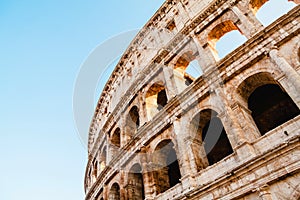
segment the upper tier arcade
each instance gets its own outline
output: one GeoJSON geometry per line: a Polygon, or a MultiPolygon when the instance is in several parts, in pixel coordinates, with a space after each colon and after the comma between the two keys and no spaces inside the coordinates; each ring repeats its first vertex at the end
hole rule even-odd
{"type": "Polygon", "coordinates": [[[268,25],[263,25],[256,15],[272,0],[167,0],[139,32],[122,56],[108,80],[98,102],[89,131],[88,160],[85,177],[86,200],[145,199],[149,200],[184,199],[254,199],[262,197],[269,200],[279,190],[285,198],[292,196],[294,200],[300,197],[299,187],[292,184],[300,181],[300,131],[300,10],[299,1],[277,0],[289,4],[290,9],[268,25]],[[231,49],[225,56],[221,56],[218,48],[222,40],[232,33],[237,34],[226,43],[226,47],[233,45],[239,37],[243,39],[239,45],[231,49]],[[220,129],[214,145],[210,146],[206,140],[219,130],[210,129],[211,125],[220,129]]]}

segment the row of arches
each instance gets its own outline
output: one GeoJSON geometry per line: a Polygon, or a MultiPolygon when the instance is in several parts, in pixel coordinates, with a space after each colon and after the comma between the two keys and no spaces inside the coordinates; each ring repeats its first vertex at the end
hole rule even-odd
{"type": "MultiPolygon", "coordinates": [[[[216,60],[225,57],[229,53],[245,42],[249,36],[249,33],[245,32],[236,24],[241,22],[235,22],[231,20],[224,20],[212,28],[208,35],[208,42],[210,49],[216,60]]],[[[291,1],[283,0],[250,0],[249,5],[250,9],[252,12],[253,17],[255,17],[255,22],[257,27],[262,26],[267,26],[286,13],[299,4],[298,0],[291,1]]],[[[253,21],[249,15],[249,23],[253,21]]],[[[252,29],[255,27],[250,27],[248,28],[252,29]]],[[[247,23],[244,21],[241,23],[247,23]]],[[[254,30],[248,30],[251,32],[254,30]]],[[[242,13],[239,14],[243,15],[242,13]]]]}
{"type": "MultiPolygon", "coordinates": [[[[241,97],[241,103],[247,103],[247,107],[251,112],[254,121],[262,136],[270,130],[295,117],[300,114],[299,108],[275,80],[268,73],[258,73],[246,79],[240,86],[238,91],[241,97]]],[[[189,131],[196,141],[199,141],[197,147],[193,149],[194,158],[199,171],[222,160],[234,152],[226,131],[221,120],[218,116],[217,112],[211,109],[204,109],[194,116],[190,124],[191,127],[189,131]]],[[[181,171],[175,146],[172,140],[166,138],[157,145],[152,156],[152,175],[154,182],[156,194],[162,193],[180,183],[181,175],[181,171]]],[[[128,175],[129,183],[131,189],[128,195],[133,199],[145,199],[144,177],[142,168],[140,164],[136,164],[131,167],[128,175]]],[[[117,191],[112,187],[109,193],[114,193],[117,191]]],[[[112,196],[119,196],[114,194],[112,196]]]]}
{"type": "MultiPolygon", "coordinates": [[[[227,12],[218,20],[213,23],[209,29],[205,31],[204,36],[203,34],[195,35],[196,39],[192,41],[199,44],[194,44],[193,50],[188,50],[182,54],[175,56],[176,60],[174,63],[172,62],[170,67],[173,68],[174,87],[176,88],[177,94],[181,92],[197,78],[202,76],[207,67],[225,56],[241,45],[256,33],[256,31],[251,29],[259,29],[262,24],[249,25],[252,23],[259,23],[259,21],[251,19],[248,13],[244,14],[240,9],[236,7],[237,8],[227,12]],[[198,46],[205,48],[200,50],[198,46]]],[[[267,14],[271,12],[266,12],[264,6],[267,10],[274,9],[283,9],[278,11],[273,19],[276,19],[283,14],[289,11],[299,3],[297,0],[293,1],[281,0],[282,1],[272,0],[251,0],[249,5],[254,15],[259,15],[258,11],[267,14]]],[[[168,101],[163,82],[152,87],[153,90],[148,93],[147,94],[147,112],[148,119],[150,119],[161,109],[157,109],[160,103],[163,105],[168,101]],[[164,102],[154,102],[153,100],[158,94],[156,90],[164,92],[164,102]]]]}
{"type": "Polygon", "coordinates": [[[193,148],[197,170],[198,171],[221,160],[232,153],[234,152],[228,138],[222,122],[218,115],[216,111],[210,109],[206,109],[201,111],[193,117],[191,124],[190,130],[192,134],[195,141],[198,141],[198,145],[194,148],[193,148]]]}
{"type": "MultiPolygon", "coordinates": [[[[260,135],[264,135],[269,131],[292,119],[300,114],[299,108],[293,101],[283,88],[270,74],[262,72],[249,77],[238,87],[237,92],[239,94],[238,103],[247,109],[254,126],[258,129],[260,135]]],[[[204,109],[192,118],[190,131],[195,131],[195,140],[200,142],[193,151],[198,171],[206,167],[214,164],[218,162],[234,152],[231,142],[223,125],[222,121],[219,117],[217,112],[211,109],[204,109]]],[[[181,175],[180,168],[174,144],[171,140],[165,140],[157,146],[156,150],[160,156],[154,158],[153,163],[157,164],[153,174],[154,185],[161,185],[155,189],[157,194],[162,193],[180,182],[181,175]]],[[[121,129],[118,126],[109,136],[110,147],[105,147],[101,155],[100,163],[94,162],[92,174],[96,179],[100,172],[105,168],[107,161],[107,151],[111,151],[112,155],[117,154],[118,149],[122,147],[122,141],[129,141],[136,133],[141,123],[139,106],[134,105],[129,110],[125,119],[125,127],[121,129]]],[[[145,96],[146,112],[148,120],[152,118],[167,105],[168,99],[168,89],[164,82],[156,82],[147,91],[145,96]]],[[[191,65],[198,64],[197,55],[191,51],[184,54],[179,57],[174,65],[174,75],[175,83],[180,91],[193,82],[194,78],[187,73],[191,65]]],[[[132,186],[130,195],[135,199],[145,199],[143,171],[141,165],[137,164],[132,167],[127,178],[133,181],[128,184],[132,186]]],[[[230,32],[240,31],[232,21],[225,21],[209,33],[210,44],[210,48],[217,48],[218,41],[230,32]]],[[[109,199],[120,199],[121,195],[120,191],[120,187],[118,183],[114,183],[111,188],[109,194],[109,199]]]]}
{"type": "MultiPolygon", "coordinates": [[[[299,108],[290,97],[279,83],[274,79],[270,73],[264,72],[259,72],[245,79],[237,88],[237,101],[243,108],[248,110],[250,122],[256,128],[260,135],[264,135],[271,130],[292,119],[300,114],[299,108]]],[[[197,145],[192,149],[198,171],[206,167],[214,164],[218,162],[234,152],[232,143],[229,139],[226,131],[232,131],[225,129],[222,120],[215,110],[206,108],[197,113],[192,119],[188,130],[188,134],[197,141],[197,145]]],[[[163,192],[180,182],[180,169],[177,157],[177,153],[174,147],[174,142],[167,140],[158,145],[155,149],[155,154],[152,161],[158,169],[153,175],[157,182],[154,184],[163,185],[157,190],[157,194],[163,192]],[[164,177],[162,180],[158,177],[164,177]]],[[[110,136],[110,142],[114,145],[110,146],[110,151],[118,150],[121,146],[121,140],[122,130],[117,127],[110,136]]],[[[131,118],[129,128],[134,129],[139,126],[139,111],[137,107],[133,106],[128,113],[128,117],[131,118]]],[[[105,147],[102,152],[100,160],[100,172],[104,169],[106,162],[107,147],[105,147]]],[[[95,162],[94,169],[97,171],[94,171],[95,179],[98,173],[99,164],[95,162]]],[[[142,171],[141,168],[135,167],[130,171],[142,171]]]]}
{"type": "MultiPolygon", "coordinates": [[[[209,57],[207,52],[199,52],[197,48],[192,51],[188,51],[179,56],[176,57],[176,62],[172,64],[173,70],[172,72],[175,90],[176,90],[175,95],[167,91],[166,84],[167,83],[161,82],[154,83],[148,90],[145,97],[146,111],[146,117],[149,122],[165,105],[166,105],[171,96],[176,95],[181,92],[197,78],[202,75],[207,63],[200,61],[199,57],[201,53],[207,54],[202,56],[209,57]]],[[[223,53],[222,57],[246,41],[245,33],[237,26],[238,22],[234,22],[230,17],[225,17],[225,19],[215,25],[210,30],[207,36],[207,42],[210,49],[215,60],[219,60],[218,50],[221,43],[226,40],[220,49],[225,49],[230,47],[227,53],[223,53]],[[232,41],[240,41],[237,43],[232,41]]],[[[129,116],[126,119],[126,123],[125,132],[123,140],[124,142],[129,141],[136,132],[140,125],[139,106],[134,106],[130,112],[129,116]]],[[[263,7],[269,4],[273,5],[275,0],[251,0],[249,5],[254,14],[263,9],[263,7]]],[[[119,134],[113,135],[112,144],[117,147],[120,147],[122,142],[122,135],[119,134]]],[[[297,0],[289,2],[283,0],[277,2],[289,3],[288,10],[290,9],[299,3],[297,0]]],[[[202,41],[200,45],[205,45],[202,41]]]]}
{"type": "Polygon", "coordinates": [[[122,195],[128,197],[125,199],[140,200],[145,199],[146,194],[146,190],[154,192],[156,195],[162,193],[171,188],[180,182],[181,175],[176,152],[174,148],[174,143],[169,139],[165,139],[158,144],[152,156],[151,169],[143,170],[141,164],[135,163],[129,170],[127,174],[127,183],[123,187],[125,190],[125,194],[121,194],[120,186],[118,182],[114,182],[109,190],[108,197],[112,200],[120,200],[122,195]],[[149,182],[145,183],[145,178],[149,182]]]}
{"type": "Polygon", "coordinates": [[[274,80],[272,76],[268,73],[262,72],[249,77],[238,87],[238,93],[240,96],[239,102],[242,104],[247,106],[251,113],[251,115],[259,131],[262,135],[282,124],[287,121],[299,115],[299,108],[290,97],[278,82],[274,80]]]}

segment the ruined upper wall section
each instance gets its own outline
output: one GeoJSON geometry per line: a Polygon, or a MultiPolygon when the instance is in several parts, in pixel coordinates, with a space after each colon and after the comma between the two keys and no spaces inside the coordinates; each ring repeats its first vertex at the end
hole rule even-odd
{"type": "MultiPolygon", "coordinates": [[[[107,82],[98,101],[90,128],[89,137],[89,148],[94,139],[94,135],[98,132],[104,124],[108,116],[114,109],[118,102],[119,98],[112,98],[115,96],[122,96],[132,81],[132,77],[136,77],[143,69],[157,54],[161,53],[160,50],[164,47],[184,28],[186,23],[187,23],[203,10],[208,7],[214,0],[199,1],[195,0],[167,0],[140,31],[131,43],[121,58],[107,82]]],[[[215,4],[221,2],[218,0],[215,4]]]]}
{"type": "MultiPolygon", "coordinates": [[[[127,104],[133,99],[135,94],[128,93],[128,91],[137,91],[142,88],[141,74],[150,74],[156,65],[168,63],[173,60],[177,53],[191,40],[197,39],[196,46],[190,48],[196,48],[195,52],[200,51],[210,51],[206,55],[214,54],[215,39],[217,40],[223,35],[231,30],[239,30],[248,40],[264,28],[257,20],[253,14],[256,8],[253,0],[209,0],[205,1],[195,0],[170,0],[165,2],[149,21],[137,35],[126,50],[106,84],[98,102],[90,128],[89,137],[89,153],[97,138],[101,137],[101,130],[109,129],[114,122],[118,121],[127,104]]],[[[201,57],[198,61],[203,68],[203,72],[207,71],[209,66],[215,66],[216,62],[215,58],[201,57]]]]}

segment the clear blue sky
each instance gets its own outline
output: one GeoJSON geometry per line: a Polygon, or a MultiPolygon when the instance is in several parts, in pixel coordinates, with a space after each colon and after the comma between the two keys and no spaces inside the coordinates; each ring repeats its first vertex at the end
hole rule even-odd
{"type": "Polygon", "coordinates": [[[76,77],[82,63],[92,50],[98,45],[112,36],[125,31],[142,27],[158,8],[164,0],[143,1],[139,0],[113,1],[98,1],[94,0],[86,1],[54,0],[48,1],[44,0],[0,0],[0,89],[1,93],[0,104],[0,196],[1,200],[68,200],[84,200],[83,179],[87,157],[86,148],[81,143],[77,135],[73,119],[72,102],[73,88],[76,77]]]}
{"type": "Polygon", "coordinates": [[[19,199],[28,200],[84,200],[83,180],[87,156],[86,149],[81,143],[77,135],[73,119],[72,102],[73,88],[76,77],[82,63],[93,49],[108,38],[121,32],[142,27],[160,6],[164,0],[140,1],[142,0],[110,1],[92,0],[88,1],[60,0],[43,1],[39,0],[0,0],[0,89],[1,93],[0,104],[0,200],[15,200],[19,199]]]}

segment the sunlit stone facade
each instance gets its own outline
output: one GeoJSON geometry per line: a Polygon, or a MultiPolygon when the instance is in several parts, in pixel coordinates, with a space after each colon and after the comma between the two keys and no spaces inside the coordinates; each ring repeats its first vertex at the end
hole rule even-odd
{"type": "Polygon", "coordinates": [[[86,200],[160,200],[191,199],[200,200],[225,199],[300,200],[300,34],[300,16],[299,1],[295,0],[293,9],[266,27],[256,18],[256,13],[268,0],[167,0],[137,35],[121,58],[101,95],[90,127],[88,152],[89,156],[85,178],[86,200]],[[248,40],[221,59],[218,54],[217,43],[222,37],[232,31],[237,31],[248,40]],[[192,63],[198,64],[200,73],[198,77],[187,72],[192,63]]]}

